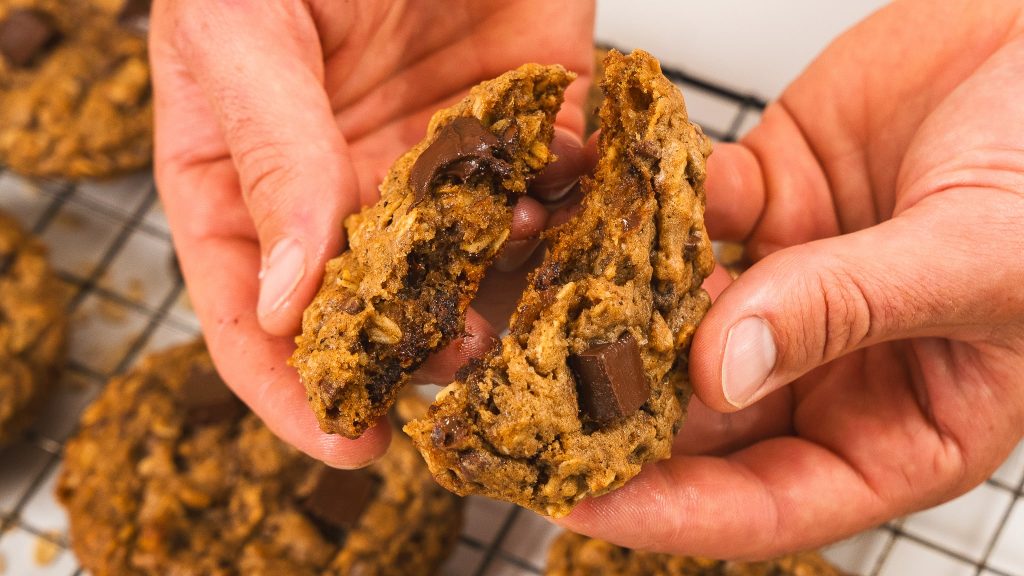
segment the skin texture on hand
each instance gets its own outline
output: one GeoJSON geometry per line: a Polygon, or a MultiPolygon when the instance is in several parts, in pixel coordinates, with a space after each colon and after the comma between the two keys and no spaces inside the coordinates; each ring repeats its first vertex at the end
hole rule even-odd
{"type": "Polygon", "coordinates": [[[582,504],[562,524],[574,530],[634,548],[735,558],[761,558],[820,545],[964,493],[988,476],[1021,438],[1024,427],[1024,135],[1024,106],[1024,24],[1019,1],[907,1],[891,4],[838,39],[766,110],[761,123],[739,145],[719,145],[709,160],[707,225],[713,238],[743,241],[756,263],[732,284],[719,273],[705,284],[717,299],[694,337],[690,373],[698,396],[671,460],[653,465],[621,490],[582,504]]]}
{"type": "MultiPolygon", "coordinates": [[[[286,365],[303,310],[318,289],[325,262],[343,249],[342,218],[377,199],[377,186],[393,160],[423,137],[431,113],[462,98],[471,86],[529,61],[560,63],[582,75],[567,94],[553,148],[565,160],[560,168],[534,182],[538,198],[557,196],[576,176],[581,158],[582,102],[592,61],[593,2],[552,3],[541,0],[459,0],[445,3],[443,11],[429,1],[237,0],[227,1],[157,0],[153,6],[150,40],[156,114],[156,176],[190,295],[218,370],[233,389],[279,436],[316,458],[338,467],[362,466],[384,451],[389,428],[377,426],[355,441],[321,433],[294,370],[286,365]]],[[[467,357],[482,354],[495,332],[482,316],[471,310],[466,322],[467,334],[425,365],[420,378],[446,382],[467,357]]],[[[537,200],[528,198],[518,203],[502,268],[512,268],[529,257],[548,214],[537,200]]]]}

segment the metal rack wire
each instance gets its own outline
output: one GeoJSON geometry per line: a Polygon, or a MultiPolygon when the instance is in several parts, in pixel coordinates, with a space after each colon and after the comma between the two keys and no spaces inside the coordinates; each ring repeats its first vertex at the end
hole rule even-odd
{"type": "MultiPolygon", "coordinates": [[[[127,341],[119,344],[114,358],[95,363],[86,351],[76,356],[73,351],[66,378],[77,382],[59,409],[40,420],[22,443],[0,451],[0,555],[5,554],[4,541],[21,537],[19,548],[26,544],[25,535],[58,547],[57,559],[36,566],[25,573],[76,575],[83,574],[70,553],[60,513],[48,491],[61,460],[63,444],[83,406],[97,394],[108,378],[129,368],[144,351],[175,341],[190,339],[199,328],[187,311],[180,277],[171,276],[157,298],[142,299],[126,286],[113,285],[105,279],[134,237],[142,237],[151,244],[164,247],[151,257],[161,266],[167,266],[172,250],[151,177],[138,181],[135,204],[129,208],[102,201],[102,195],[90,194],[83,187],[59,182],[21,183],[17,186],[39,188],[28,195],[30,204],[23,212],[32,218],[22,223],[43,238],[60,225],[66,211],[85,213],[108,233],[87,266],[58,266],[58,274],[71,290],[66,312],[77,319],[96,313],[85,309],[92,298],[134,318],[127,341]],[[72,425],[55,425],[59,421],[72,421],[72,425]]],[[[536,515],[507,504],[472,498],[468,502],[467,522],[457,552],[444,571],[448,574],[483,576],[542,574],[546,546],[559,531],[536,515]]],[[[975,575],[1024,576],[1024,567],[1014,573],[994,566],[989,561],[1017,503],[1024,495],[1024,477],[1014,483],[992,478],[985,485],[1010,497],[997,525],[976,554],[965,554],[906,528],[903,521],[892,522],[875,532],[885,543],[868,559],[866,573],[876,576],[885,574],[886,566],[901,541],[913,542],[970,568],[975,575]]],[[[735,110],[724,128],[705,127],[711,137],[721,141],[734,141],[757,119],[767,103],[755,95],[740,93],[680,70],[666,69],[665,73],[688,93],[696,90],[735,110]]],[[[702,120],[700,108],[691,108],[691,115],[699,124],[702,120]]],[[[0,180],[14,177],[0,168],[0,180]]]]}

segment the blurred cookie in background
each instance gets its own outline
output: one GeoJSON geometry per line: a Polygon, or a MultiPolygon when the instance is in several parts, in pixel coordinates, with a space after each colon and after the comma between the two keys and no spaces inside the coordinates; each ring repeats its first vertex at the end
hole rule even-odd
{"type": "Polygon", "coordinates": [[[59,499],[69,511],[71,545],[83,566],[93,574],[335,574],[433,575],[456,543],[461,523],[461,501],[435,484],[409,440],[397,432],[387,455],[361,471],[330,469],[279,440],[219,379],[203,343],[193,343],[151,355],[130,373],[113,380],[83,416],[79,432],[67,445],[64,468],[57,489],[59,499]]]}
{"type": "Polygon", "coordinates": [[[152,103],[146,39],[141,23],[149,3],[130,0],[0,0],[0,163],[26,176],[76,179],[105,177],[148,166],[152,156],[152,103]]]}
{"type": "Polygon", "coordinates": [[[565,531],[550,546],[545,576],[843,576],[842,572],[831,565],[816,552],[808,552],[786,556],[772,561],[758,562],[736,562],[635,551],[603,541],[565,531]]]}

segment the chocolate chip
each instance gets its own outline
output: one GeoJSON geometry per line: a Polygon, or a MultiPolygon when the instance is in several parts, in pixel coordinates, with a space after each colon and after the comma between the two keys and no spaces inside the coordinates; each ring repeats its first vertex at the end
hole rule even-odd
{"type": "Polygon", "coordinates": [[[596,345],[582,353],[570,356],[570,365],[575,374],[580,408],[586,418],[600,425],[605,425],[632,413],[646,402],[650,393],[650,386],[643,366],[638,343],[628,332],[616,342],[596,345]]]}
{"type": "Polygon", "coordinates": [[[212,366],[193,365],[181,389],[180,401],[184,409],[185,423],[194,426],[236,420],[245,414],[245,406],[224,383],[212,366]]]}
{"type": "Polygon", "coordinates": [[[436,423],[431,435],[431,439],[434,445],[439,448],[461,448],[468,435],[468,431],[463,423],[448,417],[444,417],[440,422],[436,423]]]}
{"type": "Polygon", "coordinates": [[[501,141],[474,117],[458,117],[440,130],[434,142],[423,151],[412,167],[410,181],[416,203],[421,202],[430,195],[431,186],[441,177],[453,178],[461,182],[466,182],[474,176],[485,171],[505,179],[511,175],[511,165],[501,157],[514,142],[518,129],[512,125],[503,132],[501,141]]]}
{"type": "Polygon", "coordinates": [[[492,470],[501,464],[500,460],[495,456],[482,452],[468,450],[458,454],[457,464],[463,478],[471,482],[478,480],[486,471],[492,470]]]}
{"type": "Polygon", "coordinates": [[[149,26],[149,19],[151,4],[151,0],[126,0],[118,16],[118,21],[120,25],[131,31],[140,35],[144,35],[148,34],[149,26]]]}
{"type": "Polygon", "coordinates": [[[326,467],[321,470],[310,494],[303,499],[302,506],[311,515],[332,531],[348,530],[354,527],[372,499],[377,488],[377,479],[366,470],[340,470],[326,467]]]}
{"type": "Polygon", "coordinates": [[[46,14],[37,10],[17,9],[9,12],[6,19],[0,22],[0,54],[13,66],[19,68],[28,67],[44,52],[55,43],[59,36],[54,24],[46,14]]]}

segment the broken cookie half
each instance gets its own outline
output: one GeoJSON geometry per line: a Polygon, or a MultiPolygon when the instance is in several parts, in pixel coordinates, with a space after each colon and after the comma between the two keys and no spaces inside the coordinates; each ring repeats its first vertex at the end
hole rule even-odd
{"type": "Polygon", "coordinates": [[[483,275],[509,236],[514,200],[526,192],[528,182],[555,158],[550,149],[554,119],[562,102],[564,90],[576,75],[559,66],[528,64],[474,87],[463,101],[432,116],[426,138],[395,162],[382,185],[380,201],[347,219],[348,249],[328,264],[321,289],[304,314],[302,330],[291,364],[296,367],[323,430],[355,439],[387,412],[410,375],[428,356],[463,334],[465,313],[483,275]]]}
{"type": "Polygon", "coordinates": [[[550,235],[550,247],[542,264],[532,274],[510,325],[510,333],[482,360],[464,369],[456,382],[444,389],[426,416],[405,426],[440,484],[459,494],[481,494],[515,503],[547,515],[564,517],[580,499],[612,491],[637,474],[645,463],[667,458],[690,396],[687,361],[690,339],[711,301],[701,286],[714,264],[703,220],[705,161],[711,150],[710,141],[688,118],[681,92],[662,75],[658,61],[642,50],[626,56],[612,50],[605,61],[599,162],[594,176],[583,181],[585,195],[581,212],[550,235]]]}

